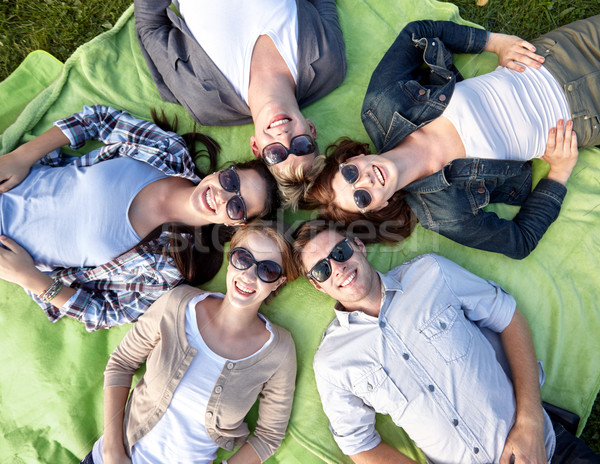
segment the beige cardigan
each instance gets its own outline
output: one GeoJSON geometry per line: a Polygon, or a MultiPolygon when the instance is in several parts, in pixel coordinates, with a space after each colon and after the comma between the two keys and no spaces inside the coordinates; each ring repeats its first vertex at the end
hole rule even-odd
{"type": "MultiPolygon", "coordinates": [[[[117,386],[130,388],[134,374],[142,362],[146,359],[146,372],[132,391],[125,413],[124,424],[124,444],[129,455],[134,444],[154,427],[166,410],[177,386],[198,351],[188,344],[185,331],[185,310],[190,299],[204,291],[184,285],[164,294],[141,316],[110,357],[105,371],[104,387],[117,386]]],[[[273,340],[263,351],[247,360],[226,363],[216,383],[207,405],[205,424],[210,437],[219,447],[229,450],[242,445],[248,437],[249,431],[244,418],[261,393],[256,428],[253,435],[248,441],[263,462],[274,453],[283,439],[290,415],[295,385],[296,365],[295,347],[289,331],[272,324],[273,340]]]]}

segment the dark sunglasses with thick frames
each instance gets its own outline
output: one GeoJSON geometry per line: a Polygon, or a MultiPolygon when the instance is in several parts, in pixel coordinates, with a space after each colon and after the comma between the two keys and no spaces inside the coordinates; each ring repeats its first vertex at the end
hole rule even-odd
{"type": "Polygon", "coordinates": [[[354,253],[354,249],[351,244],[349,238],[345,238],[337,243],[333,248],[327,257],[317,262],[310,270],[307,275],[307,277],[321,283],[327,280],[331,275],[332,271],[330,261],[330,259],[341,263],[346,261],[352,257],[354,253]]]}
{"type": "Polygon", "coordinates": [[[240,193],[240,178],[234,165],[220,171],[218,172],[218,179],[221,187],[228,192],[236,194],[227,201],[226,210],[228,217],[232,220],[238,222],[247,222],[247,211],[245,203],[240,193]]]}
{"type": "MultiPolygon", "coordinates": [[[[339,168],[340,172],[344,180],[349,184],[354,185],[358,180],[360,176],[358,168],[354,164],[340,163],[339,168]]],[[[370,193],[363,189],[356,189],[353,194],[353,198],[356,205],[359,209],[361,213],[365,213],[367,208],[372,201],[372,197],[370,193]]]]}
{"type": "Polygon", "coordinates": [[[280,163],[286,160],[291,153],[297,156],[303,156],[311,154],[315,152],[316,146],[314,139],[309,134],[302,134],[292,138],[290,142],[290,147],[289,149],[279,142],[272,143],[264,147],[262,151],[262,156],[264,163],[270,166],[280,163]]]}
{"type": "Polygon", "coordinates": [[[277,262],[270,260],[256,261],[252,253],[248,250],[242,247],[236,247],[231,252],[229,258],[230,265],[239,270],[246,270],[256,263],[257,269],[257,275],[259,279],[266,283],[272,283],[278,280],[283,275],[282,267],[277,262]]]}

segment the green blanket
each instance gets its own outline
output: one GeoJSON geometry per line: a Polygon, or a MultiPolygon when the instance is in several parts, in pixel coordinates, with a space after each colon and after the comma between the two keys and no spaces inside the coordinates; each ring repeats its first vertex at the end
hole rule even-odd
{"type": "MultiPolygon", "coordinates": [[[[421,253],[434,252],[446,256],[484,278],[496,281],[516,297],[519,306],[530,322],[539,359],[543,360],[547,378],[541,394],[545,400],[580,414],[583,426],[600,387],[600,305],[594,291],[600,287],[597,266],[600,256],[597,231],[600,225],[600,154],[596,148],[582,151],[568,186],[569,191],[561,213],[531,256],[522,261],[462,247],[420,227],[404,243],[369,246],[368,260],[383,272],[421,253]]],[[[0,343],[1,382],[0,463],[78,463],[102,432],[102,375],[106,360],[129,326],[88,334],[80,323],[65,319],[52,326],[38,307],[18,287],[0,281],[0,325],[4,334],[0,343]]],[[[138,117],[150,119],[150,108],[163,108],[168,115],[178,115],[184,131],[190,129],[193,123],[180,106],[162,102],[151,80],[137,42],[131,7],[114,28],[84,45],[61,67],[47,54],[26,61],[16,73],[0,85],[0,131],[14,121],[2,134],[0,154],[48,129],[53,121],[78,111],[86,104],[100,103],[127,110],[138,117]]],[[[345,135],[368,141],[358,115],[371,71],[403,26],[411,20],[424,18],[460,20],[455,5],[428,0],[416,1],[407,0],[337,0],[347,48],[348,76],[342,86],[304,111],[318,127],[318,139],[322,147],[345,135]]],[[[295,401],[287,438],[270,463],[302,464],[351,462],[342,456],[330,434],[315,385],[311,362],[323,331],[333,317],[332,301],[302,278],[288,285],[263,312],[273,321],[292,331],[298,351],[298,374],[295,401]]],[[[230,128],[206,128],[206,132],[218,139],[224,148],[222,159],[251,159],[248,141],[252,126],[230,128]]],[[[387,416],[378,417],[378,427],[384,439],[409,455],[425,462],[421,454],[387,416]]],[[[496,65],[493,55],[457,57],[458,65],[466,76],[488,71],[496,65]]],[[[211,290],[224,290],[224,268],[206,287],[211,290]]],[[[282,218],[291,225],[313,214],[305,211],[294,215],[286,212],[282,218]]],[[[516,208],[503,205],[495,208],[504,216],[515,215],[516,208]]],[[[535,162],[535,176],[540,177],[546,168],[543,162],[535,162]]]]}

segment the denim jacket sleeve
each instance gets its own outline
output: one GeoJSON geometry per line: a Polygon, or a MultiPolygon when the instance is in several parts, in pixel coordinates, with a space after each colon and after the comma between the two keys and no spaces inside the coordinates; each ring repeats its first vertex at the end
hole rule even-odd
{"type": "MultiPolygon", "coordinates": [[[[511,220],[501,218],[495,213],[478,209],[474,212],[463,204],[462,212],[459,208],[454,208],[455,217],[447,221],[428,221],[424,208],[419,208],[415,212],[425,228],[432,230],[460,244],[486,251],[501,253],[513,259],[522,259],[528,256],[535,248],[543,235],[558,216],[567,188],[553,180],[545,179],[540,180],[536,187],[527,197],[518,214],[511,220]]],[[[435,194],[444,196],[444,191],[435,194]]]]}
{"type": "Polygon", "coordinates": [[[362,121],[378,151],[386,151],[394,147],[413,131],[441,115],[452,95],[455,83],[462,78],[453,63],[452,53],[480,53],[484,51],[487,40],[487,31],[446,21],[416,21],[408,24],[400,33],[380,62],[372,75],[362,108],[362,121]]]}

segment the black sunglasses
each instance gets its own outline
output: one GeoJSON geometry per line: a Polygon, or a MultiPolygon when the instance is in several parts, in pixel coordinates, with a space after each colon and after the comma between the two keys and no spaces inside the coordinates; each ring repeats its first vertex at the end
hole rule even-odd
{"type": "Polygon", "coordinates": [[[283,272],[281,266],[276,262],[271,260],[257,261],[255,259],[251,252],[242,247],[236,247],[231,251],[229,259],[232,266],[239,270],[245,270],[249,268],[255,263],[257,267],[257,275],[259,279],[266,283],[272,283],[278,280],[282,276],[283,272]]]}
{"type": "Polygon", "coordinates": [[[228,217],[232,220],[246,222],[247,220],[247,211],[245,203],[240,194],[240,179],[235,166],[231,165],[229,168],[219,171],[218,176],[219,182],[222,188],[228,192],[236,193],[235,195],[228,200],[226,206],[226,210],[228,217]]]}
{"type": "MultiPolygon", "coordinates": [[[[352,185],[356,183],[360,177],[358,168],[352,164],[340,163],[339,168],[340,172],[343,178],[347,183],[352,185]]],[[[362,189],[358,189],[354,191],[353,198],[356,205],[359,209],[361,213],[365,214],[365,208],[372,202],[372,198],[369,192],[362,189]]]]}
{"type": "Polygon", "coordinates": [[[354,253],[354,250],[350,242],[346,237],[343,240],[337,243],[327,257],[317,262],[310,270],[307,275],[309,277],[321,283],[327,280],[331,276],[332,270],[329,260],[332,259],[341,263],[346,261],[352,257],[354,253]]]}
{"type": "Polygon", "coordinates": [[[314,153],[316,147],[314,139],[309,134],[302,134],[292,138],[290,142],[290,148],[288,149],[282,144],[279,142],[272,143],[264,147],[262,152],[262,156],[264,163],[270,166],[283,162],[288,158],[289,154],[293,154],[297,156],[304,156],[314,153]]]}

